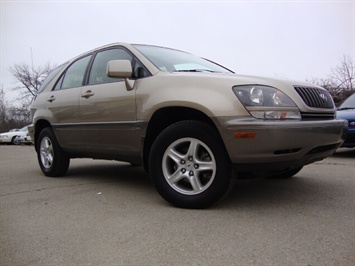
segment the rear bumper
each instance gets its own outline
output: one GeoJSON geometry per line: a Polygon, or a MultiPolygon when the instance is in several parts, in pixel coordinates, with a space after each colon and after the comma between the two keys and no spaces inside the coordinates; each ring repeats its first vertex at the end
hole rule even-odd
{"type": "Polygon", "coordinates": [[[324,158],[332,154],[341,145],[345,138],[346,126],[343,120],[303,121],[267,121],[250,118],[241,118],[221,117],[217,119],[217,124],[229,156],[233,164],[239,164],[247,169],[257,165],[265,167],[269,166],[274,169],[279,167],[284,168],[288,165],[292,167],[296,165],[301,166],[324,158]],[[240,132],[250,132],[252,137],[236,138],[234,134],[240,132]]]}

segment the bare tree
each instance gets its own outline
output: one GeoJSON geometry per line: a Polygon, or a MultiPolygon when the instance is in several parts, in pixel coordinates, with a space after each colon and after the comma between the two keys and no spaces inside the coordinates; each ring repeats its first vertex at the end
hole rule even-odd
{"type": "Polygon", "coordinates": [[[42,66],[36,67],[38,68],[31,67],[28,65],[23,63],[21,64],[16,64],[12,67],[9,68],[9,72],[18,80],[21,85],[18,86],[14,89],[20,90],[24,90],[23,97],[28,97],[33,99],[44,80],[55,66],[49,63],[42,66]]]}
{"type": "Polygon", "coordinates": [[[48,75],[55,67],[55,65],[48,63],[42,66],[35,68],[23,63],[21,64],[16,64],[12,67],[9,68],[9,71],[18,82],[18,86],[14,87],[11,91],[15,91],[18,96],[17,100],[10,103],[5,100],[5,93],[3,89],[0,90],[0,131],[6,131],[12,128],[17,128],[22,127],[27,124],[31,123],[31,117],[29,107],[43,82],[48,75]]]}
{"type": "Polygon", "coordinates": [[[313,78],[307,81],[322,87],[328,90],[332,96],[336,105],[338,105],[346,98],[350,95],[355,92],[355,68],[354,63],[351,57],[346,55],[343,55],[340,61],[339,65],[334,68],[332,68],[331,73],[327,78],[317,79],[319,78],[313,78]]]}
{"type": "Polygon", "coordinates": [[[29,114],[27,110],[27,106],[23,105],[21,106],[19,105],[15,107],[14,105],[10,105],[8,101],[6,101],[5,97],[5,93],[3,89],[1,89],[0,92],[0,132],[6,132],[14,128],[20,128],[30,123],[31,118],[30,120],[29,114]]]}
{"type": "Polygon", "coordinates": [[[31,114],[29,108],[30,103],[29,100],[31,99],[27,98],[27,102],[26,99],[19,103],[15,106],[15,105],[10,106],[10,108],[8,108],[8,116],[11,117],[12,120],[22,122],[19,124],[23,125],[30,124],[32,119],[31,116],[31,114]]]}
{"type": "Polygon", "coordinates": [[[332,69],[332,72],[330,76],[330,80],[334,83],[336,92],[341,95],[343,99],[353,92],[355,89],[355,70],[354,63],[352,59],[349,55],[343,55],[339,65],[332,69]]]}
{"type": "Polygon", "coordinates": [[[319,86],[324,88],[330,92],[331,94],[335,87],[336,89],[336,84],[331,80],[333,79],[327,78],[313,78],[309,79],[305,79],[307,80],[305,81],[319,86]]]}
{"type": "Polygon", "coordinates": [[[6,109],[5,95],[3,89],[1,89],[0,92],[0,132],[6,131],[9,129],[6,126],[7,122],[6,109]]]}

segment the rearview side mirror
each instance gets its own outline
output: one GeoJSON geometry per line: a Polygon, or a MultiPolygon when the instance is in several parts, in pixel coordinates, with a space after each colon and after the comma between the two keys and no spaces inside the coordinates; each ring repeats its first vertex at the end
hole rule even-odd
{"type": "Polygon", "coordinates": [[[132,76],[132,69],[131,62],[128,60],[112,60],[108,62],[107,67],[107,75],[108,77],[117,78],[128,78],[132,76]]]}
{"type": "Polygon", "coordinates": [[[129,80],[130,77],[132,77],[132,66],[130,61],[128,60],[112,60],[108,62],[107,67],[107,75],[108,77],[117,78],[124,78],[125,80],[126,87],[128,91],[132,90],[134,86],[134,80],[129,80]]]}

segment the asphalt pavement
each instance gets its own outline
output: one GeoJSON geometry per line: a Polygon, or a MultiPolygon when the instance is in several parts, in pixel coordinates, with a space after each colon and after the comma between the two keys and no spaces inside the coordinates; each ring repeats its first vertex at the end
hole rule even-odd
{"type": "Polygon", "coordinates": [[[340,149],[335,155],[324,160],[307,166],[293,178],[286,180],[266,180],[238,181],[227,197],[211,208],[204,210],[189,210],[175,208],[164,201],[155,190],[142,168],[119,162],[84,159],[72,160],[67,176],[60,178],[50,178],[43,175],[39,168],[33,146],[10,146],[0,145],[0,265],[162,265],[338,265],[355,265],[355,149],[340,149]]]}

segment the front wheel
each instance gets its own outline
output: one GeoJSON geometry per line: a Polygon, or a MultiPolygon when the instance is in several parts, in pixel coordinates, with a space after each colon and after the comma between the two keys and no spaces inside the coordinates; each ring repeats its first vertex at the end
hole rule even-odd
{"type": "Polygon", "coordinates": [[[37,143],[37,155],[39,164],[42,171],[46,176],[55,177],[63,176],[67,171],[69,166],[70,160],[68,156],[62,151],[51,128],[44,128],[40,133],[37,143]]]}
{"type": "Polygon", "coordinates": [[[185,208],[205,208],[219,200],[225,193],[228,189],[231,181],[230,164],[229,158],[217,132],[207,124],[196,121],[182,121],[174,124],[165,129],[157,138],[152,146],[149,158],[149,168],[151,173],[151,177],[157,190],[163,198],[175,206],[185,208]]]}
{"type": "Polygon", "coordinates": [[[18,136],[14,136],[11,141],[11,144],[14,145],[19,145],[20,144],[19,137],[18,136]]]}

